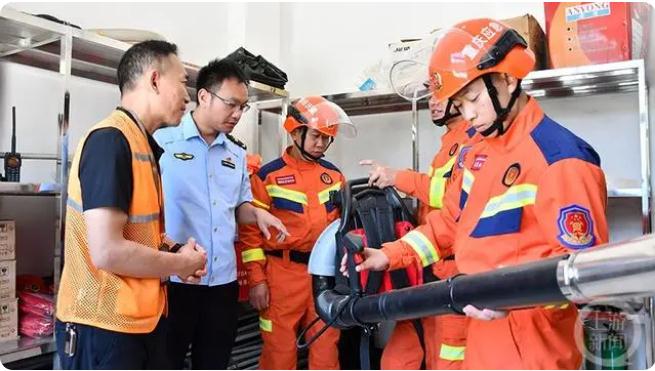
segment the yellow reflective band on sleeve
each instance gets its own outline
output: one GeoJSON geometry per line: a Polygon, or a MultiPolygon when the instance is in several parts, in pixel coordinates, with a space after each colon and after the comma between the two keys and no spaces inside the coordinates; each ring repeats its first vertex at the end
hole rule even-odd
{"type": "Polygon", "coordinates": [[[488,202],[480,217],[481,218],[491,217],[503,211],[515,209],[525,206],[534,204],[536,199],[537,190],[537,186],[532,184],[523,184],[519,185],[515,185],[509,188],[506,192],[501,195],[491,198],[488,202]]]}
{"type": "Polygon", "coordinates": [[[437,251],[434,246],[427,237],[426,237],[421,233],[415,230],[410,232],[401,238],[401,240],[409,244],[412,248],[419,256],[421,260],[423,267],[426,267],[436,262],[440,259],[437,251]]]}
{"type": "Polygon", "coordinates": [[[260,316],[259,319],[259,326],[261,330],[268,332],[272,332],[272,321],[270,320],[268,320],[260,316]]]}
{"type": "Polygon", "coordinates": [[[246,263],[254,261],[266,260],[265,253],[264,255],[264,250],[260,248],[253,248],[246,250],[242,251],[242,259],[243,263],[246,263]]]}
{"type": "Polygon", "coordinates": [[[441,209],[443,206],[443,198],[445,194],[446,185],[448,178],[444,177],[448,172],[452,170],[456,157],[451,157],[451,159],[443,166],[437,169],[433,172],[431,176],[429,196],[429,207],[441,209]]]}
{"type": "Polygon", "coordinates": [[[306,194],[296,191],[288,189],[275,185],[267,185],[266,189],[270,197],[282,198],[288,200],[305,205],[309,204],[308,203],[306,194]]]}
{"type": "Polygon", "coordinates": [[[329,195],[331,191],[337,191],[341,189],[341,182],[337,182],[337,183],[322,191],[318,193],[319,202],[320,204],[324,204],[329,201],[329,195]]]}
{"type": "Polygon", "coordinates": [[[434,170],[432,166],[430,166],[428,170],[428,173],[427,173],[429,177],[432,177],[434,170]]]}
{"type": "Polygon", "coordinates": [[[475,179],[474,175],[467,169],[465,168],[463,169],[462,190],[468,194],[470,194],[471,189],[475,179]]]}
{"type": "Polygon", "coordinates": [[[252,201],[255,206],[262,208],[267,210],[270,209],[270,206],[261,201],[258,200],[253,198],[253,201],[252,201]]]}
{"type": "Polygon", "coordinates": [[[445,360],[452,361],[463,361],[465,353],[465,346],[453,346],[442,343],[440,351],[440,358],[445,360]]]}
{"type": "Polygon", "coordinates": [[[552,304],[544,306],[542,307],[547,310],[560,309],[565,309],[569,307],[569,303],[562,303],[558,304],[552,304]]]}

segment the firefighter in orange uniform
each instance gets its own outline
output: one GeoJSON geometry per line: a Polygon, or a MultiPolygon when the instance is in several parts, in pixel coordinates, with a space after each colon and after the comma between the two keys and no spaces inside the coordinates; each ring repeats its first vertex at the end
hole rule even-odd
{"type": "MultiPolygon", "coordinates": [[[[591,146],[544,114],[537,101],[521,90],[520,81],[534,68],[534,56],[518,33],[501,22],[490,19],[476,19],[460,23],[443,32],[434,49],[429,70],[434,96],[440,101],[450,99],[463,116],[484,138],[467,153],[461,154],[457,165],[461,171],[447,191],[442,210],[429,213],[425,224],[379,250],[366,248],[364,261],[356,269],[396,269],[418,261],[426,266],[442,259],[452,245],[458,270],[465,274],[472,274],[568,253],[607,242],[608,236],[606,216],[607,197],[605,180],[598,155],[591,146]]],[[[582,359],[573,338],[577,312],[573,305],[553,303],[542,307],[505,311],[467,306],[463,310],[470,317],[463,368],[470,369],[578,369],[582,359]]]]}
{"type": "MultiPolygon", "coordinates": [[[[445,126],[446,130],[442,136],[440,149],[433,159],[428,174],[407,170],[397,170],[381,166],[369,160],[360,161],[360,165],[371,165],[369,184],[381,188],[391,186],[408,195],[418,198],[418,223],[424,225],[427,214],[442,207],[444,194],[454,169],[455,162],[461,150],[478,141],[480,137],[460,116],[450,102],[439,102],[432,96],[429,103],[431,118],[437,127],[445,126]]],[[[419,369],[423,367],[430,369],[461,369],[465,349],[467,318],[462,316],[448,315],[421,319],[422,329],[418,330],[411,321],[399,321],[385,347],[381,362],[382,369],[419,369]],[[423,339],[420,339],[419,331],[422,331],[423,339]]],[[[453,254],[432,265],[424,271],[424,282],[431,274],[438,279],[447,279],[458,273],[453,256],[453,254]]]]}
{"type": "MultiPolygon", "coordinates": [[[[250,289],[250,303],[260,311],[260,328],[264,344],[260,362],[260,369],[296,369],[296,338],[299,328],[305,327],[317,317],[312,296],[311,279],[306,270],[310,252],[319,235],[328,224],[339,217],[339,209],[329,200],[330,191],[339,190],[346,180],[336,166],[321,158],[338,133],[353,136],[357,131],[343,109],[319,96],[302,98],[289,108],[289,114],[284,124],[285,129],[293,139],[294,145],[287,148],[281,157],[263,166],[252,179],[252,190],[255,204],[269,211],[284,222],[290,234],[282,243],[263,240],[257,231],[248,227],[241,229],[240,238],[244,246],[241,255],[247,270],[250,289]]],[[[309,369],[339,369],[337,345],[339,334],[337,330],[330,328],[309,347],[309,369]]],[[[306,333],[308,338],[313,337],[321,326],[317,324],[306,333]]]]}

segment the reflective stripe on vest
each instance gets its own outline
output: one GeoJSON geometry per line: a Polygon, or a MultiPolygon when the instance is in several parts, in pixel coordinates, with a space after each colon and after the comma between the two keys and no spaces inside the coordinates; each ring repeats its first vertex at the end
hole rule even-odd
{"type": "MultiPolygon", "coordinates": [[[[151,213],[153,214],[135,215],[128,215],[128,221],[133,224],[142,223],[148,223],[154,221],[159,220],[160,216],[160,213],[151,213]]],[[[67,200],[67,205],[72,208],[79,213],[83,213],[83,207],[78,203],[69,197],[67,200]]]]}
{"type": "Polygon", "coordinates": [[[272,332],[272,321],[270,320],[268,320],[260,316],[259,319],[259,326],[261,330],[268,332],[272,332]]]}
{"type": "Polygon", "coordinates": [[[454,346],[446,344],[441,344],[440,354],[439,358],[450,361],[463,361],[465,353],[465,346],[454,346]]]}
{"type": "Polygon", "coordinates": [[[324,204],[329,201],[329,195],[331,191],[337,191],[341,189],[341,182],[337,182],[337,183],[322,191],[318,193],[318,197],[319,201],[320,204],[324,204]]]}
{"type": "Polygon", "coordinates": [[[500,212],[518,208],[529,205],[533,205],[535,203],[537,191],[537,186],[532,184],[522,184],[520,185],[513,185],[504,194],[489,199],[480,217],[483,218],[492,217],[500,212]]]}
{"type": "Polygon", "coordinates": [[[288,189],[275,185],[267,185],[266,190],[270,197],[275,198],[279,198],[284,199],[305,205],[309,204],[308,203],[306,194],[296,191],[288,189]]]}
{"type": "Polygon", "coordinates": [[[409,244],[412,248],[419,256],[421,260],[423,267],[426,267],[436,262],[440,259],[438,252],[428,238],[418,231],[413,230],[401,238],[401,240],[409,244]]]}
{"type": "Polygon", "coordinates": [[[260,248],[253,248],[246,250],[242,251],[242,259],[243,263],[246,263],[254,261],[266,260],[265,253],[264,255],[264,250],[260,248]]]}
{"type": "Polygon", "coordinates": [[[462,190],[468,194],[470,193],[473,184],[475,179],[475,177],[468,169],[464,168],[463,170],[462,189],[462,190]]]}
{"type": "Polygon", "coordinates": [[[443,198],[445,193],[446,185],[448,179],[445,175],[451,171],[457,156],[453,156],[445,165],[437,169],[432,173],[430,183],[430,191],[429,193],[430,207],[439,209],[443,207],[443,198]]]}

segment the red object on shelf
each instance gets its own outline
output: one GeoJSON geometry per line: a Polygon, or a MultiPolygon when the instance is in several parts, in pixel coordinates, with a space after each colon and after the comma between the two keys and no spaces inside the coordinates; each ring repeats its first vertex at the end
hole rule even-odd
{"type": "Polygon", "coordinates": [[[55,308],[54,299],[52,295],[41,294],[25,291],[19,291],[18,295],[19,299],[19,310],[21,313],[32,314],[44,317],[53,317],[55,308]]]}
{"type": "Polygon", "coordinates": [[[53,334],[54,328],[54,321],[52,316],[46,317],[30,313],[21,314],[19,322],[19,333],[26,336],[36,338],[40,337],[49,336],[53,334]]]}
{"type": "Polygon", "coordinates": [[[651,6],[646,3],[600,2],[545,2],[544,7],[551,68],[567,67],[623,61],[633,59],[640,59],[645,57],[649,34],[651,6]]]}

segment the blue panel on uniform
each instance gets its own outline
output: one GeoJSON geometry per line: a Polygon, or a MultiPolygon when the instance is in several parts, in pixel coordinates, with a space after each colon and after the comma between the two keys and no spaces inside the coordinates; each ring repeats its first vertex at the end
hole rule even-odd
{"type": "Polygon", "coordinates": [[[442,178],[450,178],[452,175],[452,169],[450,170],[442,176],[444,177],[442,178]]]}
{"type": "Polygon", "coordinates": [[[333,203],[329,201],[325,203],[325,205],[327,213],[329,213],[333,211],[336,207],[337,206],[333,203]]]}
{"type": "Polygon", "coordinates": [[[546,116],[542,120],[531,133],[533,139],[541,151],[549,165],[561,160],[573,158],[579,159],[600,167],[600,158],[598,154],[590,145],[567,129],[546,116]]]}
{"type": "Polygon", "coordinates": [[[275,208],[283,210],[287,210],[292,211],[298,213],[303,213],[303,204],[299,203],[289,200],[281,198],[273,197],[272,199],[272,203],[275,208]]]}
{"type": "Polygon", "coordinates": [[[459,206],[460,210],[463,210],[464,207],[468,198],[468,193],[462,190],[460,195],[460,199],[459,206]]]}
{"type": "Polygon", "coordinates": [[[319,162],[319,164],[325,168],[336,171],[341,173],[341,171],[335,165],[328,161],[321,159],[317,162],[319,162]]]}
{"type": "Polygon", "coordinates": [[[518,232],[520,228],[523,208],[518,208],[500,212],[493,216],[480,219],[478,223],[471,234],[471,237],[478,238],[518,232]]]}
{"type": "Polygon", "coordinates": [[[475,135],[476,131],[475,128],[471,127],[472,128],[469,128],[466,132],[469,138],[471,138],[475,135]]]}
{"type": "Polygon", "coordinates": [[[269,174],[282,168],[286,165],[282,158],[278,158],[278,159],[272,161],[261,167],[257,174],[259,178],[263,181],[264,181],[269,174]]]}

